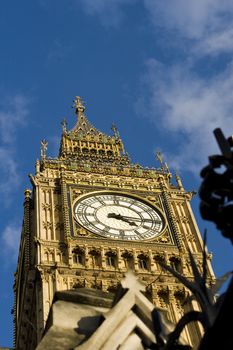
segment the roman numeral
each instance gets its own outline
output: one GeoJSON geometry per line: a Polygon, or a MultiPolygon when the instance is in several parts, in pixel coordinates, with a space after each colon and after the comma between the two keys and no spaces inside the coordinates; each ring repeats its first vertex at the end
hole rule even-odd
{"type": "Polygon", "coordinates": [[[117,205],[119,205],[119,200],[115,197],[113,197],[113,203],[117,205]]]}
{"type": "Polygon", "coordinates": [[[97,221],[90,221],[91,226],[92,225],[96,225],[100,223],[97,221]]]}
{"type": "Polygon", "coordinates": [[[98,202],[99,202],[103,205],[105,205],[104,199],[103,201],[101,198],[97,197],[98,202]]]}
{"type": "Polygon", "coordinates": [[[136,236],[139,236],[140,238],[144,238],[143,237],[140,232],[139,232],[136,230],[133,231],[138,235],[136,236]]]}
{"type": "Polygon", "coordinates": [[[151,226],[143,225],[142,228],[147,229],[151,228],[149,227],[151,226]]]}

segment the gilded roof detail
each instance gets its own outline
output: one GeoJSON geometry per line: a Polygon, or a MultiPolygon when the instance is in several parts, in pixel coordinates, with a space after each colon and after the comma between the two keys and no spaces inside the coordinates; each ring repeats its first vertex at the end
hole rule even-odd
{"type": "Polygon", "coordinates": [[[81,159],[91,159],[105,162],[119,162],[122,164],[129,164],[129,159],[127,154],[125,153],[123,144],[120,138],[119,133],[114,124],[112,128],[114,135],[112,136],[107,135],[97,129],[92,125],[84,114],[85,110],[84,104],[79,96],[77,96],[74,101],[74,107],[77,117],[77,121],[74,127],[69,132],[66,127],[67,126],[65,119],[62,124],[63,131],[60,148],[60,152],[59,157],[67,159],[71,158],[76,160],[81,159]]]}

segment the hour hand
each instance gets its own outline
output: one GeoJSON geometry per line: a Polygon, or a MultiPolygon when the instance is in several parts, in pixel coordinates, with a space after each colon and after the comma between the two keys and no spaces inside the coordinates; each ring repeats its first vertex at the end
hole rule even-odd
{"type": "Polygon", "coordinates": [[[120,220],[122,219],[122,216],[120,214],[112,213],[108,213],[107,216],[109,218],[114,218],[120,220]]]}
{"type": "Polygon", "coordinates": [[[120,214],[112,213],[108,213],[107,216],[109,218],[116,218],[114,219],[120,220],[124,222],[126,222],[130,225],[133,226],[137,226],[137,224],[133,223],[135,222],[129,220],[129,219],[125,217],[120,214]]]}

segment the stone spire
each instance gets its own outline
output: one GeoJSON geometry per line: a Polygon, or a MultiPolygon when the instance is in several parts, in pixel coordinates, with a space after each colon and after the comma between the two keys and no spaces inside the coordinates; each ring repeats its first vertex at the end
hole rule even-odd
{"type": "Polygon", "coordinates": [[[78,161],[84,161],[88,160],[93,161],[98,160],[98,162],[119,164],[126,165],[130,163],[128,157],[125,153],[123,143],[120,138],[120,134],[114,125],[113,131],[114,135],[112,136],[107,135],[95,128],[89,121],[84,113],[85,111],[84,103],[79,95],[75,97],[73,107],[77,116],[77,120],[75,126],[68,132],[63,122],[63,132],[61,141],[59,158],[66,159],[70,159],[78,161]]]}

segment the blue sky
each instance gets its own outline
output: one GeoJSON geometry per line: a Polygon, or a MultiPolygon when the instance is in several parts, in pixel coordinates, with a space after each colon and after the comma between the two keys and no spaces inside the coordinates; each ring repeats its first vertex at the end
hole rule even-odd
{"type": "MultiPolygon", "coordinates": [[[[228,0],[34,0],[10,1],[2,0],[0,14],[0,199],[2,211],[0,219],[0,237],[2,252],[0,259],[1,268],[0,275],[1,282],[0,301],[1,333],[0,346],[12,346],[12,318],[10,311],[13,305],[12,289],[23,210],[23,190],[29,186],[28,173],[34,173],[35,160],[40,157],[40,140],[46,138],[48,142],[48,156],[57,156],[61,131],[60,121],[66,116],[69,129],[75,124],[75,118],[71,105],[75,96],[80,94],[86,102],[86,113],[90,121],[100,130],[110,134],[111,123],[115,122],[133,162],[152,167],[159,166],[154,157],[155,150],[160,149],[173,172],[177,169],[187,190],[198,190],[200,183],[199,171],[208,162],[208,155],[219,152],[212,133],[214,128],[221,127],[227,137],[233,133],[233,2],[228,0]]],[[[198,209],[197,195],[192,204],[201,232],[208,227],[208,248],[214,255],[213,264],[217,277],[232,268],[232,253],[230,243],[221,237],[212,224],[201,221],[198,209]]]]}

